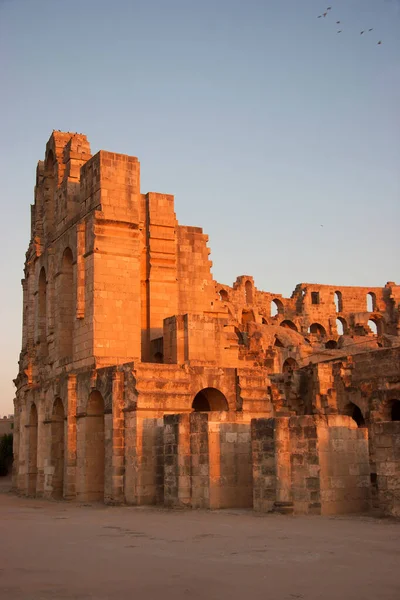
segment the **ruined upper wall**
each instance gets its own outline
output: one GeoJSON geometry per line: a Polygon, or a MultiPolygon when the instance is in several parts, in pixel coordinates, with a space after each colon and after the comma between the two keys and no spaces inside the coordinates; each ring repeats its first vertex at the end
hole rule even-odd
{"type": "Polygon", "coordinates": [[[365,335],[372,334],[369,321],[375,323],[379,335],[386,333],[397,337],[399,333],[400,286],[389,281],[384,288],[376,287],[334,286],[303,283],[297,285],[291,297],[286,299],[281,295],[257,290],[251,276],[239,276],[232,287],[216,283],[216,290],[222,303],[226,305],[232,317],[239,323],[245,324],[250,321],[268,325],[283,325],[303,334],[336,340],[339,335],[365,335]]]}

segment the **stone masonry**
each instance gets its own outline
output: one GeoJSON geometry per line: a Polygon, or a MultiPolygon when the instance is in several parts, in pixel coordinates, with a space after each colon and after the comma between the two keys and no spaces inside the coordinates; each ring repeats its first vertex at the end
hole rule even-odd
{"type": "Polygon", "coordinates": [[[395,451],[399,433],[391,424],[400,420],[400,286],[391,281],[381,288],[346,287],[300,283],[290,298],[257,289],[252,276],[240,275],[232,286],[218,283],[212,277],[207,236],[197,227],[179,225],[175,214],[173,195],[141,192],[139,159],[103,150],[92,156],[88,139],[82,134],[53,131],[37,169],[29,244],[23,276],[23,333],[16,387],[14,430],[14,489],[24,494],[84,501],[212,508],[253,506],[257,509],[326,513],[363,510],[370,504],[394,515],[398,509],[382,495],[391,473],[397,473],[400,460],[395,451]],[[385,447],[391,467],[384,467],[385,447]]]}

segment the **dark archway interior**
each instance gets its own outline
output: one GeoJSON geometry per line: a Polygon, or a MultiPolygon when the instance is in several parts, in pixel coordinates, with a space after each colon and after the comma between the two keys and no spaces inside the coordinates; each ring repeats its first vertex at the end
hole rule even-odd
{"type": "Polygon", "coordinates": [[[218,390],[214,388],[205,388],[199,392],[195,397],[193,402],[192,407],[195,412],[214,411],[226,411],[229,409],[227,400],[225,396],[218,390]]]}
{"type": "Polygon", "coordinates": [[[328,340],[330,341],[326,342],[325,347],[328,349],[333,349],[337,348],[337,342],[334,340],[328,340]]]}
{"type": "Polygon", "coordinates": [[[391,420],[394,421],[400,421],[400,400],[395,400],[392,402],[391,413],[391,420]]]}
{"type": "Polygon", "coordinates": [[[357,423],[358,427],[365,427],[365,420],[361,411],[359,407],[353,403],[350,403],[348,410],[348,413],[356,423],[357,423]]]}

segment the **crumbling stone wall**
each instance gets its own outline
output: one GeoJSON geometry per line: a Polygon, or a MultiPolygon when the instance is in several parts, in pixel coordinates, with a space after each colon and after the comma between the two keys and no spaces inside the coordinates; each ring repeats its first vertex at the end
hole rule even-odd
{"type": "Polygon", "coordinates": [[[359,429],[351,418],[342,416],[316,417],[311,415],[300,417],[282,417],[271,419],[256,419],[252,421],[253,487],[254,509],[265,512],[274,510],[299,514],[334,514],[366,511],[369,507],[369,472],[368,435],[366,429],[359,429]]]}
{"type": "MultiPolygon", "coordinates": [[[[167,505],[216,506],[248,506],[252,504],[249,427],[251,417],[352,414],[348,406],[356,406],[365,425],[388,419],[399,393],[400,287],[390,281],[382,288],[339,287],[300,283],[289,298],[258,290],[252,276],[240,275],[231,287],[213,280],[207,237],[200,228],[180,225],[175,215],[173,195],[140,192],[140,163],[136,157],[101,151],[92,157],[88,140],[81,134],[53,131],[37,169],[34,203],[31,210],[31,238],[26,256],[23,282],[23,338],[16,384],[14,485],[20,492],[41,496],[147,504],[165,501],[167,505]],[[200,396],[208,415],[193,414],[200,396]],[[376,324],[377,336],[371,331],[371,320],[376,324]]],[[[264,489],[270,486],[276,502],[294,501],[298,510],[315,510],[323,492],[333,491],[313,479],[317,460],[322,463],[322,425],[309,424],[307,433],[296,434],[282,423],[275,431],[278,478],[266,479],[264,489]],[[298,462],[294,472],[289,457],[298,462]]],[[[344,451],[363,434],[351,433],[348,443],[343,437],[344,451]]],[[[371,470],[375,472],[373,441],[371,437],[371,470]]],[[[325,452],[333,453],[335,445],[332,438],[325,452]]],[[[340,505],[337,493],[333,502],[340,505]]]]}
{"type": "Polygon", "coordinates": [[[394,422],[384,422],[378,422],[373,424],[371,433],[374,443],[374,452],[376,475],[376,479],[373,483],[376,488],[378,500],[378,508],[386,514],[391,516],[400,517],[400,421],[394,422]]]}

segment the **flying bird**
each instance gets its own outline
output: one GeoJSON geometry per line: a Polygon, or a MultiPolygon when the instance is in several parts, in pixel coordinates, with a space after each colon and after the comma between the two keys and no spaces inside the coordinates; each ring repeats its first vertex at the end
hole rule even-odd
{"type": "Polygon", "coordinates": [[[327,6],[327,10],[331,10],[331,9],[330,5],[328,8],[327,6]]]}
{"type": "Polygon", "coordinates": [[[341,22],[340,21],[336,21],[336,24],[340,24],[341,22]]]}
{"type": "Polygon", "coordinates": [[[366,31],[364,30],[360,32],[360,36],[361,35],[366,31]]]}
{"type": "Polygon", "coordinates": [[[318,18],[321,18],[322,16],[323,15],[318,15],[317,19],[318,18]]]}
{"type": "Polygon", "coordinates": [[[371,28],[368,30],[369,32],[373,31],[373,28],[371,28]]]}
{"type": "Polygon", "coordinates": [[[327,12],[325,12],[324,14],[323,12],[323,17],[326,17],[327,16],[327,12]]]}
{"type": "Polygon", "coordinates": [[[338,30],[337,32],[339,35],[342,31],[343,30],[338,30]]]}
{"type": "Polygon", "coordinates": [[[382,43],[382,41],[378,41],[377,45],[381,45],[382,43]]]}

